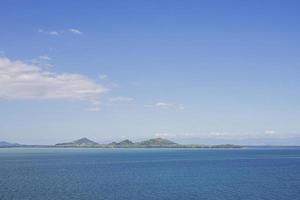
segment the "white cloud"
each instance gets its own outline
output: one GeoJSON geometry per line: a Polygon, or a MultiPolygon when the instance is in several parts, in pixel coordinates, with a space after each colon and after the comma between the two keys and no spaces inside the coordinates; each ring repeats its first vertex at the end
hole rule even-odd
{"type": "Polygon", "coordinates": [[[108,77],[109,76],[105,74],[101,74],[100,76],[99,74],[99,79],[104,80],[106,80],[108,77]]]}
{"type": "Polygon", "coordinates": [[[51,31],[47,33],[50,35],[55,35],[55,36],[60,34],[56,31],[51,31]]]}
{"type": "Polygon", "coordinates": [[[100,97],[108,90],[103,86],[98,84],[87,77],[80,74],[64,73],[60,74],[48,71],[34,64],[28,64],[21,61],[13,61],[5,57],[0,57],[0,98],[5,99],[22,99],[33,100],[40,99],[38,100],[58,99],[77,100],[90,101],[94,108],[99,107],[100,101],[100,97]]]}
{"type": "Polygon", "coordinates": [[[70,33],[78,35],[81,35],[82,33],[79,29],[71,28],[72,29],[59,30],[55,30],[49,31],[42,29],[38,29],[38,32],[41,33],[49,35],[56,36],[61,35],[66,33],[70,33]]]}
{"type": "Polygon", "coordinates": [[[57,31],[46,31],[42,29],[38,29],[38,32],[41,33],[54,36],[58,36],[60,33],[57,31]]]}
{"type": "Polygon", "coordinates": [[[32,59],[29,61],[31,65],[38,66],[39,68],[46,69],[53,67],[53,65],[49,63],[51,60],[52,59],[48,56],[46,55],[42,55],[37,58],[32,59]]]}
{"type": "Polygon", "coordinates": [[[172,103],[166,102],[158,102],[152,105],[145,105],[145,107],[155,107],[160,109],[169,110],[184,110],[184,106],[181,104],[172,103]]]}
{"type": "Polygon", "coordinates": [[[82,32],[80,30],[76,29],[69,29],[68,31],[74,34],[82,34],[82,32]]]}
{"type": "Polygon", "coordinates": [[[265,133],[267,135],[272,135],[276,134],[276,131],[272,130],[265,130],[264,134],[265,133]]]}
{"type": "Polygon", "coordinates": [[[52,59],[48,56],[46,55],[43,55],[39,56],[39,59],[49,61],[52,59]]]}
{"type": "Polygon", "coordinates": [[[134,100],[134,98],[128,97],[123,97],[119,96],[121,97],[114,97],[109,99],[110,102],[130,102],[134,100]]]}

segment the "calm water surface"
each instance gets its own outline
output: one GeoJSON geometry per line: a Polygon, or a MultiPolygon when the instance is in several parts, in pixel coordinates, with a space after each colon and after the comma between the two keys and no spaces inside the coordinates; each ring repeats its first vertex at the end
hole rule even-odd
{"type": "Polygon", "coordinates": [[[178,199],[195,200],[294,200],[300,199],[300,149],[264,149],[220,150],[172,149],[28,149],[17,148],[13,149],[0,149],[0,200],[79,200],[174,200],[178,199]]]}

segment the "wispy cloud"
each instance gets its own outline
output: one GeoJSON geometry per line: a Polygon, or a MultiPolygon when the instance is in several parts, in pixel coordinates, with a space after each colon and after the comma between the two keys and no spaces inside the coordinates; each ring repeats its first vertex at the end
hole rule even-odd
{"type": "Polygon", "coordinates": [[[39,59],[44,60],[50,61],[52,59],[48,56],[46,55],[43,55],[39,56],[39,59]]]}
{"type": "Polygon", "coordinates": [[[100,74],[99,77],[100,80],[104,80],[108,79],[108,75],[106,74],[100,74]]]}
{"type": "Polygon", "coordinates": [[[145,107],[153,107],[165,110],[184,110],[184,106],[181,104],[166,102],[157,102],[157,103],[149,105],[145,105],[145,107]]]}
{"type": "Polygon", "coordinates": [[[265,130],[264,134],[265,133],[267,135],[275,135],[276,133],[276,131],[274,130],[265,130]]]}
{"type": "Polygon", "coordinates": [[[50,35],[53,36],[57,36],[68,33],[79,35],[83,34],[82,33],[79,29],[71,28],[70,29],[58,30],[50,30],[52,31],[42,29],[38,29],[38,32],[44,34],[50,35]]]}
{"type": "Polygon", "coordinates": [[[51,59],[49,56],[45,55],[42,55],[38,57],[30,60],[29,63],[32,65],[37,66],[44,69],[51,68],[53,65],[50,63],[51,59]]]}
{"type": "Polygon", "coordinates": [[[41,33],[54,36],[58,36],[59,34],[59,32],[57,31],[47,31],[42,29],[38,29],[38,32],[41,33]]]}
{"type": "Polygon", "coordinates": [[[6,57],[0,57],[0,98],[5,99],[18,99],[37,100],[35,99],[43,100],[54,99],[61,100],[65,99],[74,100],[81,100],[90,102],[94,109],[98,108],[100,104],[100,98],[108,89],[85,76],[80,74],[68,73],[64,73],[60,74],[46,70],[34,64],[30,64],[20,61],[13,61],[6,57]]]}
{"type": "Polygon", "coordinates": [[[121,97],[113,97],[108,100],[111,102],[130,102],[134,101],[134,98],[129,97],[125,97],[119,96],[121,97]]]}
{"type": "Polygon", "coordinates": [[[83,33],[79,30],[77,29],[68,29],[68,31],[74,34],[79,34],[79,35],[83,33]]]}

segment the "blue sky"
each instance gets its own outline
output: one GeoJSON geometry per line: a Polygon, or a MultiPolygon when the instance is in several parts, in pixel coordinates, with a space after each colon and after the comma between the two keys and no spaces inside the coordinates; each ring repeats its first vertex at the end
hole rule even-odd
{"type": "Polygon", "coordinates": [[[32,144],[49,144],[76,139],[83,136],[102,142],[128,138],[136,140],[159,136],[186,143],[216,143],[227,142],[247,144],[300,144],[300,96],[299,92],[300,84],[300,37],[300,3],[296,1],[121,1],[12,1],[1,1],[0,24],[0,140],[4,140],[32,144]]]}

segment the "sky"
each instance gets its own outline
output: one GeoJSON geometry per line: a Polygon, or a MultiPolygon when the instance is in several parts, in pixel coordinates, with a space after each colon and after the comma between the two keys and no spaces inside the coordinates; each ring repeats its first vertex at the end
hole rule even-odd
{"type": "Polygon", "coordinates": [[[129,138],[135,141],[156,137],[161,137],[184,143],[279,144],[300,145],[300,22],[300,1],[259,0],[245,1],[195,0],[107,1],[63,1],[59,0],[45,1],[34,1],[1,0],[0,8],[0,140],[29,144],[53,144],[87,137],[98,142],[110,142],[129,138]]]}

